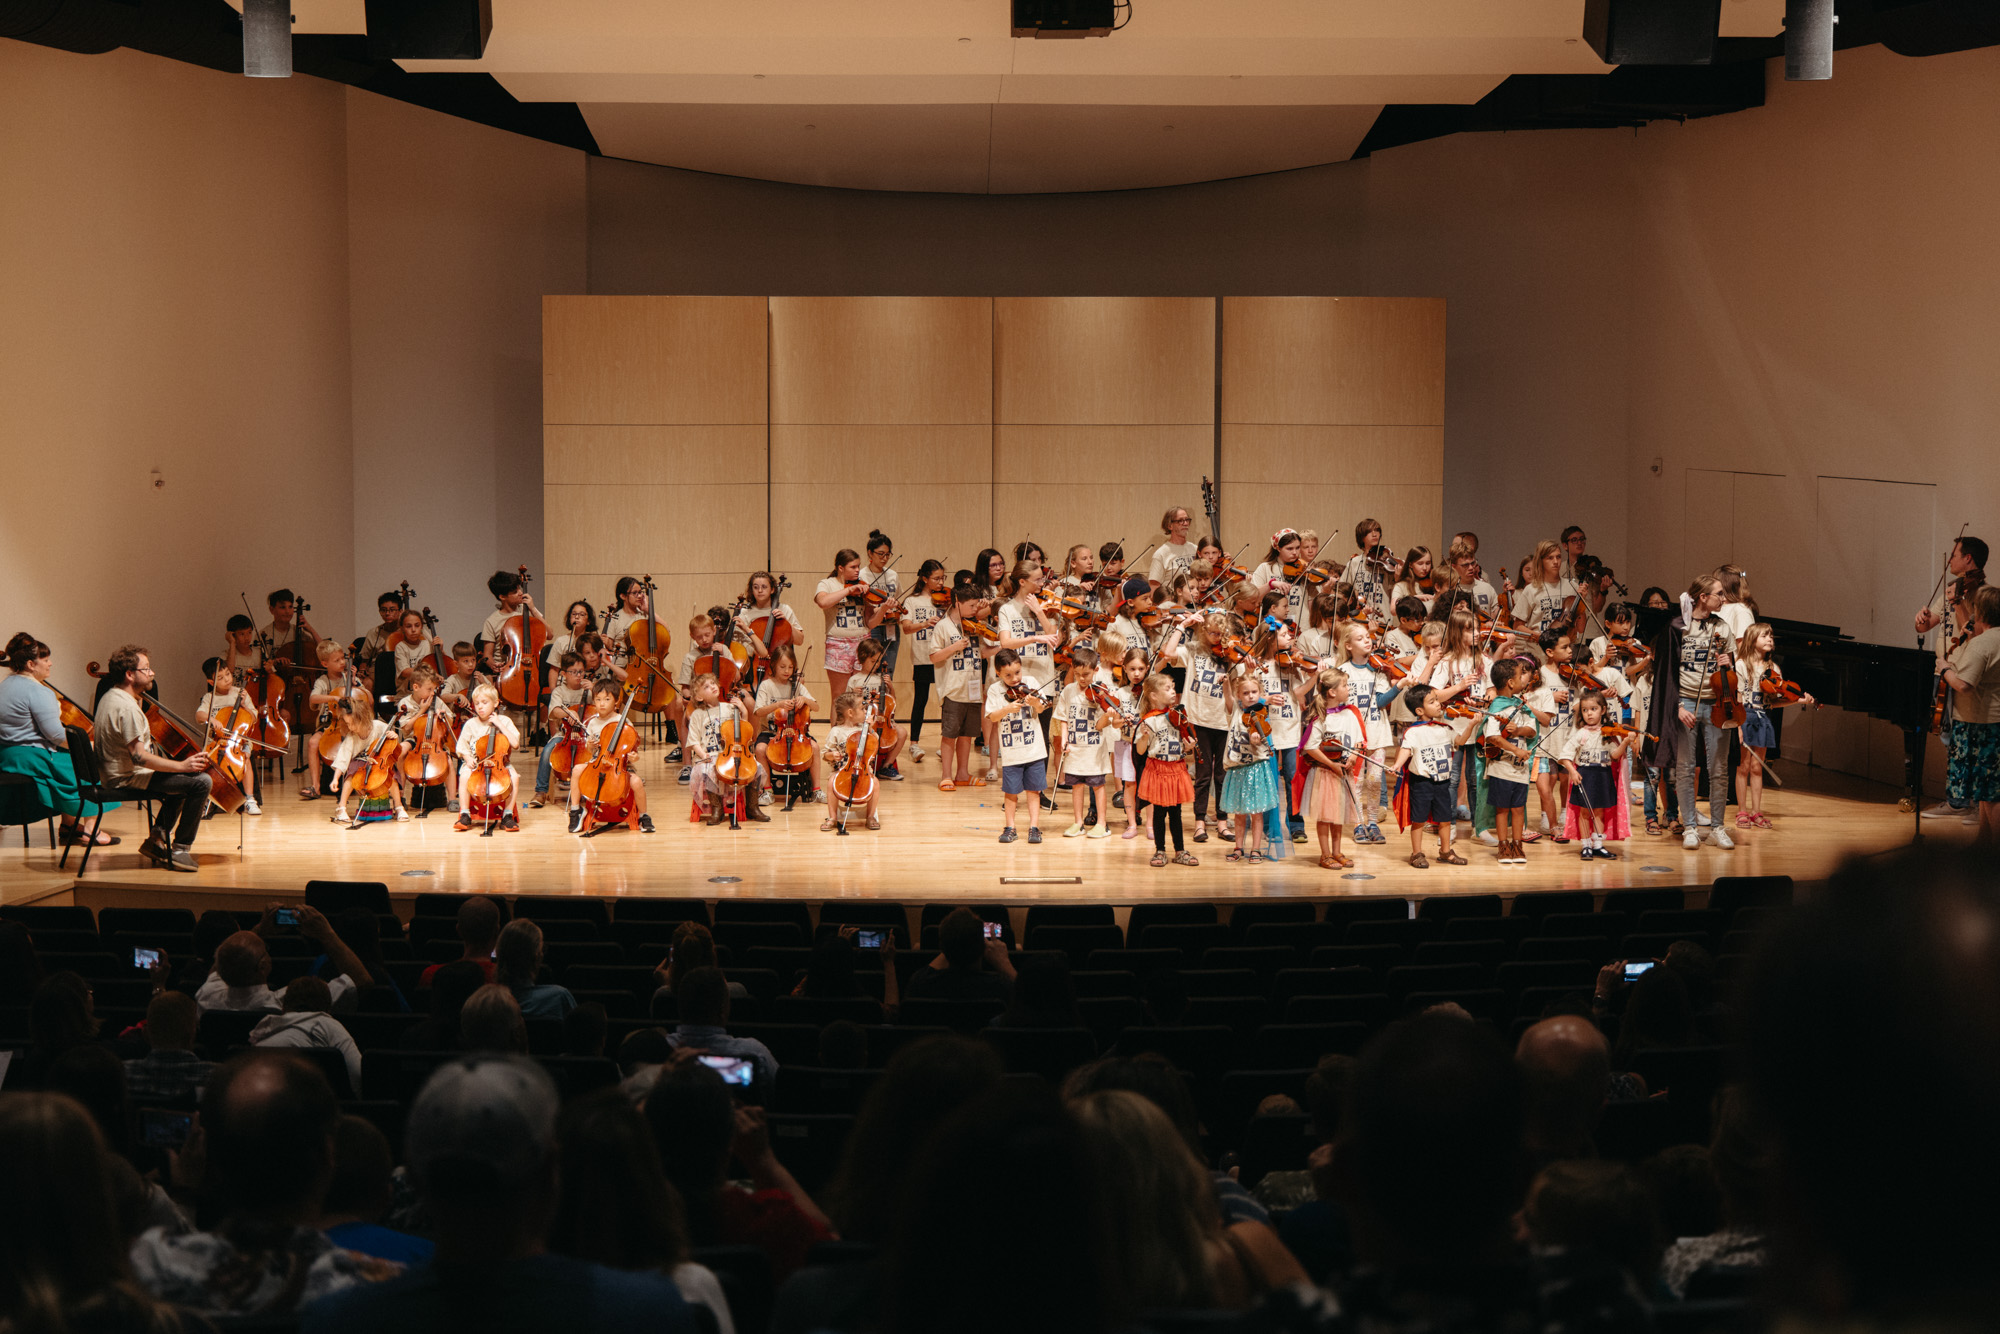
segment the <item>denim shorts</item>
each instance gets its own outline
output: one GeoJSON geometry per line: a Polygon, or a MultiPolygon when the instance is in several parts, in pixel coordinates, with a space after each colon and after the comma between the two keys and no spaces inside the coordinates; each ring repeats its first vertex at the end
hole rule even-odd
{"type": "Polygon", "coordinates": [[[1024,764],[1005,766],[1002,770],[1002,793],[1011,795],[1025,792],[1042,792],[1047,786],[1046,759],[1038,759],[1024,764]]]}

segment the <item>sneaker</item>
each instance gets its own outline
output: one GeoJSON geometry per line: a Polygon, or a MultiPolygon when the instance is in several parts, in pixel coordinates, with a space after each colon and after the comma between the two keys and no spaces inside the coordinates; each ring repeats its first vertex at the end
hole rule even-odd
{"type": "Polygon", "coordinates": [[[461,813],[458,819],[452,826],[453,832],[467,832],[473,827],[469,814],[461,813]]]}
{"type": "Polygon", "coordinates": [[[1081,823],[1074,823],[1064,831],[1063,837],[1068,838],[1083,837],[1088,831],[1089,827],[1081,823]]]}
{"type": "Polygon", "coordinates": [[[913,744],[909,748],[907,752],[908,757],[914,762],[921,762],[925,757],[925,752],[921,747],[913,744]]]}
{"type": "Polygon", "coordinates": [[[769,789],[759,789],[757,796],[758,806],[768,806],[772,804],[773,800],[773,795],[769,789]]]}
{"type": "Polygon", "coordinates": [[[1042,841],[1042,835],[1041,830],[1037,827],[1031,827],[1028,833],[1028,837],[1027,841],[1031,844],[1040,844],[1042,841]]]}
{"type": "Polygon", "coordinates": [[[254,800],[246,800],[241,810],[244,814],[252,816],[261,815],[261,806],[254,800]]]}
{"type": "Polygon", "coordinates": [[[167,857],[158,863],[163,869],[185,873],[194,873],[200,869],[189,848],[174,846],[167,857]]]}
{"type": "Polygon", "coordinates": [[[1459,822],[1469,821],[1473,818],[1469,807],[1463,804],[1459,804],[1455,808],[1454,818],[1459,822]]]}
{"type": "Polygon", "coordinates": [[[1039,805],[1042,810],[1055,811],[1057,808],[1056,802],[1051,798],[1045,794],[1039,794],[1039,805]]]}
{"type": "Polygon", "coordinates": [[[1307,834],[1301,829],[1295,829],[1291,831],[1290,839],[1293,844],[1305,844],[1307,841],[1307,834]]]}
{"type": "Polygon", "coordinates": [[[1683,838],[1682,845],[1685,851],[1693,852],[1699,849],[1701,841],[1700,831],[1693,827],[1688,827],[1683,838]]]}
{"type": "Polygon", "coordinates": [[[642,814],[639,818],[639,827],[641,832],[647,834],[652,834],[656,832],[655,827],[651,818],[650,814],[642,814]]]}
{"type": "Polygon", "coordinates": [[[1938,819],[1956,817],[1963,817],[1972,813],[1971,808],[1964,808],[1954,807],[1948,802],[1939,802],[1923,810],[1921,814],[1923,819],[1938,819]]]}
{"type": "Polygon", "coordinates": [[[517,817],[510,812],[502,818],[499,826],[502,831],[511,832],[517,832],[521,829],[517,817]]]}
{"type": "Polygon", "coordinates": [[[677,783],[681,785],[686,785],[690,782],[691,766],[683,765],[678,772],[677,783]]]}
{"type": "Polygon", "coordinates": [[[680,746],[676,744],[669,747],[666,753],[663,757],[665,761],[670,763],[679,761],[684,757],[680,746]]]}
{"type": "Polygon", "coordinates": [[[809,800],[813,803],[825,805],[826,799],[824,790],[815,790],[809,800]]]}
{"type": "Polygon", "coordinates": [[[449,813],[458,813],[460,810],[460,802],[454,799],[446,801],[445,810],[449,813]]]}
{"type": "Polygon", "coordinates": [[[571,834],[579,834],[582,830],[584,813],[581,807],[570,808],[567,832],[571,834]]]}
{"type": "Polygon", "coordinates": [[[1008,844],[1017,841],[1018,837],[1017,831],[1011,827],[1007,827],[1002,830],[997,841],[1003,844],[1008,844]]]}
{"type": "Polygon", "coordinates": [[[1735,845],[1733,840],[1725,828],[1718,826],[1711,831],[1711,839],[1718,848],[1725,850],[1732,850],[1735,845]]]}
{"type": "Polygon", "coordinates": [[[878,777],[888,781],[904,781],[904,776],[900,773],[899,766],[892,764],[878,770],[878,777]]]}
{"type": "Polygon", "coordinates": [[[1499,840],[1492,829],[1487,829],[1477,834],[1477,841],[1488,846],[1498,846],[1499,840]]]}
{"type": "Polygon", "coordinates": [[[395,819],[399,822],[409,822],[412,818],[407,808],[399,808],[396,813],[395,819]]]}
{"type": "Polygon", "coordinates": [[[1108,825],[1102,822],[1090,827],[1086,836],[1091,839],[1103,839],[1111,836],[1111,831],[1108,825]]]}

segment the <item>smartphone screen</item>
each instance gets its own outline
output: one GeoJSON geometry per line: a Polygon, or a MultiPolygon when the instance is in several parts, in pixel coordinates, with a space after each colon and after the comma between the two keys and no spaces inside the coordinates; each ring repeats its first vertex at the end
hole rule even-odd
{"type": "Polygon", "coordinates": [[[747,1059],[727,1056],[703,1055],[697,1058],[702,1063],[720,1074],[726,1085],[747,1087],[753,1083],[755,1071],[754,1064],[747,1059]]]}
{"type": "Polygon", "coordinates": [[[1626,961],[1623,975],[1626,981],[1634,981],[1655,966],[1654,961],[1648,960],[1626,961]]]}
{"type": "Polygon", "coordinates": [[[998,940],[1003,938],[1004,927],[1002,923],[987,921],[984,925],[984,935],[986,940],[998,940]]]}
{"type": "Polygon", "coordinates": [[[187,1141],[192,1129],[193,1113],[157,1108],[141,1108],[140,1113],[140,1126],[143,1142],[152,1147],[178,1149],[187,1141]]]}
{"type": "Polygon", "coordinates": [[[299,921],[297,910],[290,908],[279,908],[274,915],[274,920],[277,926],[295,928],[299,921]]]}
{"type": "Polygon", "coordinates": [[[160,963],[162,953],[157,949],[135,946],[132,951],[134,968],[141,969],[148,969],[160,963]]]}
{"type": "Polygon", "coordinates": [[[854,938],[856,947],[860,949],[877,950],[881,949],[887,934],[886,930],[865,928],[857,930],[854,938]]]}

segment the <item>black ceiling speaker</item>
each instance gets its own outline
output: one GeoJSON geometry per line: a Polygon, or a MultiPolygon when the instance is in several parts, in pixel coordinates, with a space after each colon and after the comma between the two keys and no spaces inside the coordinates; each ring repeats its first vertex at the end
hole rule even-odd
{"type": "Polygon", "coordinates": [[[1585,0],[1583,37],[1604,62],[1616,65],[1706,65],[1712,62],[1719,29],[1721,0],[1585,0]]]}
{"type": "Polygon", "coordinates": [[[289,0],[243,0],[242,13],[243,55],[243,74],[253,78],[290,78],[293,72],[292,51],[292,18],[289,0]]]}
{"type": "Polygon", "coordinates": [[[1019,38],[1078,38],[1108,35],[1116,26],[1116,0],[1011,0],[1012,36],[1019,38]]]}
{"type": "Polygon", "coordinates": [[[378,59],[480,59],[492,29],[491,0],[364,0],[369,56],[378,59]]]}
{"type": "Polygon", "coordinates": [[[1784,78],[1788,81],[1808,81],[1827,80],[1833,78],[1834,26],[1837,21],[1834,11],[1834,0],[1786,0],[1784,23],[1784,78]]]}

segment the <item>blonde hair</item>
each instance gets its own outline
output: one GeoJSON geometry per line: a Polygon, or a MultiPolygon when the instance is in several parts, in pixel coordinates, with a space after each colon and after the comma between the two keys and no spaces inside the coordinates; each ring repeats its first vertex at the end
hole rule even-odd
{"type": "Polygon", "coordinates": [[[713,672],[703,672],[691,677],[689,684],[689,694],[698,695],[705,682],[715,682],[719,685],[719,676],[713,672]]]}
{"type": "Polygon", "coordinates": [[[1476,546],[1466,541],[1466,534],[1460,534],[1453,537],[1448,548],[1447,557],[1449,562],[1455,562],[1465,557],[1476,555],[1476,546]]]}
{"type": "Polygon", "coordinates": [[[1419,646],[1435,646],[1440,648],[1444,646],[1446,631],[1445,623],[1436,621],[1426,621],[1419,632],[1419,646]]]}
{"type": "Polygon", "coordinates": [[[832,705],[835,722],[839,723],[844,719],[852,717],[860,708],[861,698],[859,692],[848,690],[835,697],[832,705]]]}
{"type": "Polygon", "coordinates": [[[1123,636],[1114,631],[1106,630],[1095,636],[1095,647],[1102,660],[1108,662],[1123,662],[1128,646],[1123,636]]]}
{"type": "Polygon", "coordinates": [[[1164,690],[1168,699],[1174,694],[1172,679],[1162,673],[1154,673],[1147,676],[1141,689],[1141,703],[1144,708],[1153,708],[1155,698],[1164,690]]]}
{"type": "Polygon", "coordinates": [[[1211,562],[1198,558],[1190,562],[1187,573],[1190,578],[1213,578],[1214,568],[1211,562]]]}
{"type": "Polygon", "coordinates": [[[1332,694],[1337,690],[1344,693],[1350,685],[1347,675],[1337,666],[1323,665],[1320,669],[1308,697],[1309,702],[1308,713],[1316,717],[1324,713],[1329,706],[1332,694]]]}
{"type": "Polygon", "coordinates": [[[1123,1312],[1209,1307],[1215,1300],[1214,1253],[1222,1238],[1222,1222],[1208,1174],[1164,1112],[1147,1098],[1128,1090],[1107,1090],[1085,1095],[1070,1106],[1109,1198],[1119,1200],[1125,1225],[1111,1231],[1107,1269],[1119,1287],[1112,1304],[1123,1312]]]}
{"type": "Polygon", "coordinates": [[[473,687],[470,693],[470,697],[475,704],[483,701],[492,703],[497,707],[500,700],[499,692],[494,686],[488,683],[482,682],[473,687]]]}
{"type": "Polygon", "coordinates": [[[690,620],[688,628],[691,635],[705,629],[715,629],[715,622],[706,612],[695,614],[690,620]]]}
{"type": "Polygon", "coordinates": [[[1079,543],[1072,546],[1066,553],[1063,572],[1066,577],[1075,577],[1075,559],[1078,552],[1094,555],[1093,549],[1086,543],[1079,543]]]}
{"type": "Polygon", "coordinates": [[[1538,542],[1530,559],[1530,571],[1533,577],[1530,582],[1539,584],[1543,582],[1542,577],[1546,567],[1546,563],[1550,557],[1559,557],[1562,549],[1555,541],[1545,539],[1538,542]]]}
{"type": "Polygon", "coordinates": [[[1758,638],[1765,633],[1775,634],[1773,626],[1769,622],[1758,621],[1749,626],[1738,641],[1740,658],[1744,661],[1768,662],[1768,655],[1758,652],[1755,647],[1758,638]]]}
{"type": "Polygon", "coordinates": [[[336,654],[345,653],[345,647],[337,641],[330,638],[323,638],[318,643],[315,650],[319,660],[323,665],[331,661],[336,654]]]}

